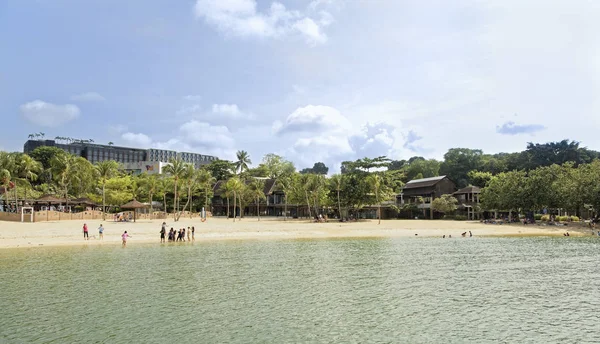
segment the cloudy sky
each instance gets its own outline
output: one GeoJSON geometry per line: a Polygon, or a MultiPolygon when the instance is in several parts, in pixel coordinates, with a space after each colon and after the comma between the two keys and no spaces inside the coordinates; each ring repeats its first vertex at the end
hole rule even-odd
{"type": "Polygon", "coordinates": [[[417,155],[439,159],[451,147],[480,148],[489,153],[522,150],[528,141],[543,142],[574,138],[591,149],[600,149],[600,1],[437,0],[432,1],[370,0],[107,0],[4,0],[0,2],[0,78],[1,150],[20,150],[29,133],[44,132],[47,137],[65,136],[126,145],[192,151],[232,159],[236,150],[246,149],[256,163],[269,151],[284,155],[302,169],[319,160],[334,168],[340,161],[368,156],[386,155],[397,160],[417,155]]]}

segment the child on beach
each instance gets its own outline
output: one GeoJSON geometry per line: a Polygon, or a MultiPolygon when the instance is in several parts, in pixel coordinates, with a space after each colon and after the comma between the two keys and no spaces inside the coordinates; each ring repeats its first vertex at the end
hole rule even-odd
{"type": "Polygon", "coordinates": [[[89,240],[88,229],[87,224],[84,223],[83,228],[84,240],[89,240]]]}
{"type": "Polygon", "coordinates": [[[98,227],[99,235],[99,239],[102,240],[103,240],[103,233],[104,229],[101,223],[99,229],[98,227]]]}
{"type": "Polygon", "coordinates": [[[126,232],[128,231],[124,231],[124,233],[122,235],[122,246],[125,247],[126,247],[127,241],[128,238],[130,237],[128,233],[126,232]]]}
{"type": "Polygon", "coordinates": [[[165,236],[166,228],[163,222],[163,225],[160,231],[160,241],[161,243],[165,242],[165,236]]]}

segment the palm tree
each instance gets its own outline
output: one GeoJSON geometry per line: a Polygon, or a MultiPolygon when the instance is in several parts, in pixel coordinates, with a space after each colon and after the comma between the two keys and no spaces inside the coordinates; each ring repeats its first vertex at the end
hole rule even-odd
{"type": "Polygon", "coordinates": [[[336,174],[331,176],[330,180],[335,189],[337,193],[338,212],[339,212],[340,219],[342,219],[342,211],[340,199],[340,193],[344,180],[344,176],[340,174],[336,174]]]}
{"type": "Polygon", "coordinates": [[[29,134],[28,137],[28,139],[32,139],[36,136],[33,134],[29,134]]]}
{"type": "Polygon", "coordinates": [[[24,203],[27,199],[27,191],[28,187],[31,187],[31,182],[32,182],[38,179],[39,173],[41,173],[43,169],[41,163],[40,163],[29,156],[30,155],[23,154],[17,162],[18,166],[18,176],[24,180],[26,184],[24,194],[24,203]]]}
{"type": "Polygon", "coordinates": [[[248,191],[250,196],[256,200],[257,212],[257,216],[259,222],[260,220],[260,200],[262,199],[266,199],[266,197],[264,191],[265,185],[264,181],[259,179],[256,179],[250,183],[248,191]]]}
{"type": "Polygon", "coordinates": [[[43,139],[45,137],[45,133],[41,132],[39,134],[41,139],[43,139]]]}
{"type": "Polygon", "coordinates": [[[153,214],[153,196],[158,193],[159,193],[160,183],[160,182],[157,175],[153,174],[154,175],[147,175],[147,177],[145,181],[145,186],[148,193],[150,205],[150,213],[153,214]]]}
{"type": "Polygon", "coordinates": [[[197,179],[198,184],[204,189],[205,195],[205,211],[208,211],[209,197],[210,190],[215,181],[215,177],[214,179],[208,170],[203,169],[199,169],[201,170],[198,170],[197,179]]]}
{"type": "Polygon", "coordinates": [[[106,219],[105,214],[106,210],[106,206],[105,189],[106,181],[111,178],[117,173],[119,166],[117,162],[112,160],[107,160],[99,162],[94,166],[98,174],[100,181],[102,185],[102,213],[103,221],[107,220],[106,219]]]}
{"type": "Polygon", "coordinates": [[[382,186],[382,182],[381,177],[377,174],[372,174],[368,176],[366,180],[375,196],[376,202],[378,206],[378,224],[382,223],[381,222],[381,205],[379,199],[380,193],[382,186]]]}
{"type": "Polygon", "coordinates": [[[12,183],[11,180],[12,177],[15,173],[15,165],[14,156],[8,153],[0,151],[0,183],[1,181],[4,188],[5,201],[7,205],[9,201],[8,197],[8,191],[12,183]]]}
{"type": "Polygon", "coordinates": [[[186,203],[183,208],[182,213],[186,211],[188,205],[190,205],[190,214],[192,205],[190,203],[192,199],[192,192],[195,186],[197,181],[196,177],[197,177],[196,171],[193,164],[189,164],[185,164],[185,171],[182,177],[183,183],[186,187],[188,192],[188,195],[186,203]]]}
{"type": "Polygon", "coordinates": [[[232,186],[229,182],[222,183],[219,190],[222,196],[225,196],[227,201],[227,218],[229,218],[230,212],[230,199],[233,195],[233,191],[231,187],[232,186]]]}
{"type": "Polygon", "coordinates": [[[165,167],[164,171],[171,176],[174,182],[174,221],[178,221],[179,217],[177,216],[178,208],[178,195],[177,191],[180,180],[183,177],[186,170],[186,163],[179,158],[175,159],[171,159],[170,164],[165,167]]]}
{"type": "Polygon", "coordinates": [[[243,150],[236,152],[237,160],[235,163],[236,170],[238,174],[239,174],[249,169],[248,165],[252,164],[251,160],[248,153],[243,150]]]}
{"type": "Polygon", "coordinates": [[[287,221],[287,213],[288,197],[292,192],[294,189],[294,184],[295,182],[294,175],[283,175],[277,179],[277,184],[278,186],[284,194],[284,221],[287,221]]]}
{"type": "Polygon", "coordinates": [[[66,208],[68,209],[68,204],[69,199],[68,194],[69,188],[75,176],[76,163],[76,157],[72,155],[68,154],[62,155],[57,155],[52,158],[50,162],[52,173],[59,188],[63,191],[66,202],[66,208]]]}
{"type": "MultiPolygon", "coordinates": [[[[244,186],[240,179],[236,177],[231,177],[227,182],[228,186],[227,187],[233,195],[234,203],[234,208],[233,221],[235,222],[237,214],[237,200],[238,198],[241,194],[244,186]]],[[[242,214],[240,210],[240,219],[242,214]]]]}
{"type": "Polygon", "coordinates": [[[109,142],[108,143],[109,146],[113,146],[115,144],[111,141],[109,142]]]}

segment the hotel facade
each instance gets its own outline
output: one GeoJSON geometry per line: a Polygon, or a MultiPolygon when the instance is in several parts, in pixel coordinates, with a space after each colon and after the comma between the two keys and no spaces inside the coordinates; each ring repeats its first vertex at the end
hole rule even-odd
{"type": "Polygon", "coordinates": [[[197,168],[219,159],[217,157],[195,153],[183,152],[178,152],[170,150],[154,149],[143,149],[91,143],[82,143],[78,142],[70,143],[59,143],[54,140],[28,140],[24,145],[24,153],[30,153],[37,148],[42,146],[55,147],[59,148],[70,154],[83,157],[92,163],[108,160],[113,160],[121,163],[126,170],[131,170],[134,172],[161,173],[164,166],[172,159],[179,158],[185,162],[193,164],[197,168]]]}

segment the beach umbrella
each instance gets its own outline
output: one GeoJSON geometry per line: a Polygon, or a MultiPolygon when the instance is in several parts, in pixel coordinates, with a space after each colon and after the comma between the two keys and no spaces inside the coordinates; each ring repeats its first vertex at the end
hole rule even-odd
{"type": "Polygon", "coordinates": [[[148,207],[146,205],[134,199],[134,200],[125,204],[120,207],[123,209],[133,209],[134,215],[134,222],[136,222],[136,215],[137,209],[148,207]]]}

